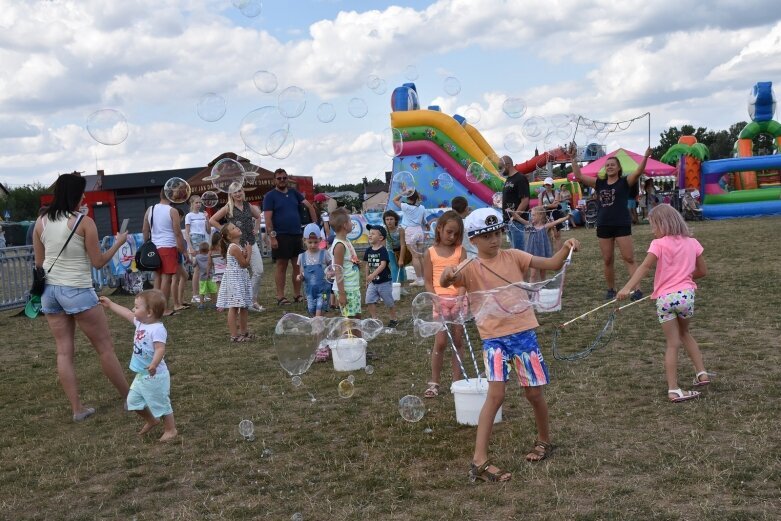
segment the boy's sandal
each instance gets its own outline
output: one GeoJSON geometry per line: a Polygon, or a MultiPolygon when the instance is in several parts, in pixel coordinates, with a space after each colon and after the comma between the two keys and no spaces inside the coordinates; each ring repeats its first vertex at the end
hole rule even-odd
{"type": "Polygon", "coordinates": [[[526,456],[526,461],[533,462],[539,462],[544,460],[552,454],[554,447],[551,443],[547,443],[540,440],[536,440],[533,447],[530,451],[526,456]]]}
{"type": "Polygon", "coordinates": [[[700,392],[696,391],[683,391],[679,388],[677,389],[668,389],[668,397],[671,403],[676,403],[686,401],[698,398],[700,396],[700,392]],[[670,395],[675,395],[674,397],[670,397],[670,395]]]}
{"type": "Polygon", "coordinates": [[[296,297],[295,295],[294,301],[295,303],[299,303],[304,302],[305,299],[303,295],[297,295],[296,297]]]}
{"type": "Polygon", "coordinates": [[[424,391],[424,397],[429,398],[434,398],[439,396],[439,390],[440,384],[433,382],[428,382],[427,384],[428,388],[424,391]]]}
{"type": "Polygon", "coordinates": [[[710,384],[710,374],[706,371],[700,371],[695,376],[693,384],[695,387],[699,387],[706,386],[710,384]],[[700,378],[704,376],[704,379],[700,378]]]}
{"type": "Polygon", "coordinates": [[[470,482],[474,483],[479,480],[489,482],[505,482],[510,480],[513,474],[498,467],[493,467],[497,469],[494,473],[488,470],[492,465],[488,459],[486,462],[479,466],[471,462],[470,470],[468,475],[470,482]]]}
{"type": "Polygon", "coordinates": [[[277,305],[280,306],[286,305],[290,305],[291,303],[286,297],[282,297],[277,299],[277,305]]]}

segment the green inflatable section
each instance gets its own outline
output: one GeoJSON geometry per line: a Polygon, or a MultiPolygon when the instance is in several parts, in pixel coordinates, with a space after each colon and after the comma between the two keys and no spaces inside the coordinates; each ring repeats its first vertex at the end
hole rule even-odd
{"type": "MultiPolygon", "coordinates": [[[[416,126],[414,127],[403,127],[398,129],[402,136],[402,141],[420,141],[424,140],[433,142],[443,149],[446,153],[462,166],[466,169],[470,164],[476,161],[459,146],[454,143],[446,134],[437,128],[426,126],[416,126]]],[[[490,175],[481,183],[487,186],[495,192],[501,192],[504,185],[503,181],[493,175],[490,175]]]]}
{"type": "Polygon", "coordinates": [[[722,204],[752,202],[778,200],[781,196],[781,187],[774,187],[772,188],[767,188],[747,190],[739,190],[724,194],[709,194],[704,197],[703,204],[722,204]]]}
{"type": "Polygon", "coordinates": [[[738,139],[753,139],[763,132],[771,135],[775,138],[781,137],[781,124],[774,120],[770,120],[759,122],[753,121],[746,126],[741,132],[738,139]]]}

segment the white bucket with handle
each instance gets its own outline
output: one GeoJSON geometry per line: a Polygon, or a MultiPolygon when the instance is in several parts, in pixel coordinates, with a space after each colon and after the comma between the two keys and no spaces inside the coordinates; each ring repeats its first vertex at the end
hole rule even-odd
{"type": "MultiPolygon", "coordinates": [[[[452,383],[451,388],[451,392],[454,397],[457,424],[466,425],[474,426],[478,425],[480,412],[486,400],[488,389],[488,381],[484,378],[476,379],[474,378],[469,380],[459,380],[452,383]]],[[[494,418],[494,424],[498,423],[502,421],[502,409],[501,405],[494,418]]]]}
{"type": "Polygon", "coordinates": [[[404,267],[405,271],[406,279],[409,281],[414,281],[416,280],[416,276],[415,271],[413,266],[409,265],[404,267]]]}
{"type": "Polygon", "coordinates": [[[392,296],[394,301],[399,301],[401,296],[401,283],[397,282],[393,282],[392,285],[392,296]]]}
{"type": "Polygon", "coordinates": [[[353,337],[349,338],[341,338],[330,343],[333,364],[335,371],[351,371],[363,369],[366,365],[366,353],[367,343],[365,339],[358,337],[353,337]]]}

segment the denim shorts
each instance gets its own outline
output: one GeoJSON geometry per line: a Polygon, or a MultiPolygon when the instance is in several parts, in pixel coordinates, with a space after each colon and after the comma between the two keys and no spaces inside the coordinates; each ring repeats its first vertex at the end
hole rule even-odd
{"type": "Polygon", "coordinates": [[[378,284],[371,282],[367,287],[365,299],[366,304],[375,304],[382,300],[387,308],[394,307],[395,303],[392,293],[392,283],[388,280],[387,282],[378,284]]]}
{"type": "Polygon", "coordinates": [[[84,288],[47,284],[41,298],[41,309],[44,314],[54,314],[65,313],[69,315],[77,314],[88,310],[98,305],[99,301],[94,289],[92,287],[84,288]]]}

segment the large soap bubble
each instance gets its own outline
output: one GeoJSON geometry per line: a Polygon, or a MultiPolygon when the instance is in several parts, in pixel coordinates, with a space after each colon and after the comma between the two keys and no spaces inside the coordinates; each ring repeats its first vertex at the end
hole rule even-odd
{"type": "Polygon", "coordinates": [[[473,183],[479,183],[486,179],[487,174],[484,167],[479,163],[473,162],[469,164],[466,170],[466,178],[468,182],[473,183]]]}
{"type": "Polygon", "coordinates": [[[227,158],[223,158],[213,165],[210,176],[204,177],[204,181],[211,181],[214,188],[221,192],[230,194],[238,191],[242,189],[245,181],[245,173],[243,165],[239,162],[233,159],[227,158]]]}
{"type": "Polygon", "coordinates": [[[461,90],[461,86],[460,81],[456,78],[451,76],[444,79],[443,88],[446,94],[450,96],[455,96],[459,94],[461,90]]]}
{"type": "Polygon", "coordinates": [[[397,128],[388,128],[384,129],[381,135],[381,146],[384,153],[390,157],[398,157],[402,152],[403,146],[403,142],[401,133],[397,128]]]}
{"type": "Polygon", "coordinates": [[[408,171],[402,171],[395,173],[392,179],[392,185],[396,187],[398,191],[398,193],[405,197],[412,195],[415,191],[415,180],[413,174],[408,171]]]}
{"type": "Polygon", "coordinates": [[[276,152],[284,143],[290,128],[289,120],[282,115],[277,107],[271,106],[264,106],[248,113],[242,120],[239,128],[240,136],[247,147],[256,153],[266,156],[276,152]]]}
{"type": "Polygon", "coordinates": [[[529,118],[523,123],[522,130],[523,135],[528,139],[532,141],[538,141],[544,137],[547,125],[545,118],[538,116],[534,116],[529,118]]]}
{"type": "Polygon", "coordinates": [[[337,390],[340,397],[346,399],[352,397],[354,393],[354,383],[348,379],[344,379],[339,382],[337,390]]]}
{"type": "Polygon", "coordinates": [[[96,141],[102,144],[111,146],[120,144],[125,141],[128,135],[128,125],[125,116],[119,111],[112,109],[101,109],[89,115],[86,122],[86,128],[91,137],[96,141]]]}
{"type": "Polygon", "coordinates": [[[348,113],[355,118],[361,118],[365,117],[368,112],[368,107],[366,103],[362,98],[354,97],[349,101],[348,106],[348,113]]]}
{"type": "Polygon", "coordinates": [[[404,71],[404,75],[406,79],[412,81],[416,80],[419,76],[418,70],[416,66],[412,65],[408,65],[405,69],[404,71]]]}
{"type": "Polygon", "coordinates": [[[306,94],[304,90],[296,86],[290,86],[281,91],[278,97],[278,105],[279,111],[285,118],[296,118],[302,114],[306,106],[306,94]]]}
{"type": "Polygon", "coordinates": [[[215,122],[221,119],[226,114],[226,103],[223,97],[213,92],[209,92],[202,96],[199,100],[196,108],[198,116],[203,120],[209,122],[215,122]]]}
{"type": "Polygon", "coordinates": [[[337,284],[342,281],[344,277],[343,266],[338,264],[331,264],[325,268],[324,273],[325,278],[327,282],[332,284],[335,283],[337,284]]]}
{"type": "Polygon", "coordinates": [[[420,397],[412,395],[407,395],[400,399],[398,407],[400,415],[405,421],[412,422],[417,422],[421,420],[425,413],[425,405],[420,397]]]}
{"type": "Polygon", "coordinates": [[[277,89],[278,83],[276,75],[266,70],[258,70],[253,77],[253,81],[257,89],[258,90],[265,93],[270,93],[277,89]]]}
{"type": "Polygon", "coordinates": [[[325,123],[329,123],[334,120],[336,116],[336,112],[333,104],[325,102],[320,104],[317,110],[317,117],[320,122],[325,123]]]}
{"type": "Polygon", "coordinates": [[[473,126],[480,122],[482,115],[481,110],[476,107],[468,107],[464,112],[464,116],[469,124],[473,126]]]}
{"type": "MultiPolygon", "coordinates": [[[[269,155],[274,158],[280,160],[287,159],[293,151],[296,141],[292,131],[288,131],[284,140],[278,147],[275,143],[276,139],[273,135],[269,141],[269,148],[277,148],[274,152],[269,155]]],[[[282,130],[276,132],[281,140],[282,130]]]]}
{"type": "Polygon", "coordinates": [[[524,116],[527,110],[527,106],[524,100],[520,98],[514,97],[509,97],[505,99],[502,105],[502,109],[505,114],[509,117],[514,119],[518,119],[524,116]]]}
{"type": "Polygon", "coordinates": [[[281,367],[292,377],[303,375],[311,366],[315,358],[317,348],[324,335],[324,320],[320,317],[311,318],[296,314],[287,313],[276,324],[273,340],[274,348],[281,367]]]}
{"type": "Polygon", "coordinates": [[[430,235],[424,234],[422,237],[411,244],[409,246],[412,251],[418,255],[423,256],[430,247],[433,246],[434,240],[430,235]]]}
{"type": "Polygon", "coordinates": [[[454,189],[454,181],[452,177],[447,172],[442,172],[437,176],[437,180],[441,188],[447,191],[450,191],[454,189]]]}
{"type": "Polygon", "coordinates": [[[201,201],[202,205],[206,208],[211,208],[215,207],[218,203],[219,197],[215,192],[211,191],[205,191],[201,196],[201,201]]]}
{"type": "Polygon", "coordinates": [[[361,320],[360,327],[364,340],[370,341],[377,337],[383,331],[384,327],[381,321],[377,319],[371,318],[361,320]]]}
{"type": "Polygon", "coordinates": [[[246,17],[250,18],[254,18],[260,15],[262,11],[262,0],[240,0],[240,6],[238,6],[241,13],[246,17]]]}
{"type": "Polygon", "coordinates": [[[191,194],[191,188],[188,183],[184,179],[177,177],[173,177],[166,181],[163,189],[164,195],[172,204],[181,204],[187,202],[191,194]]]}

